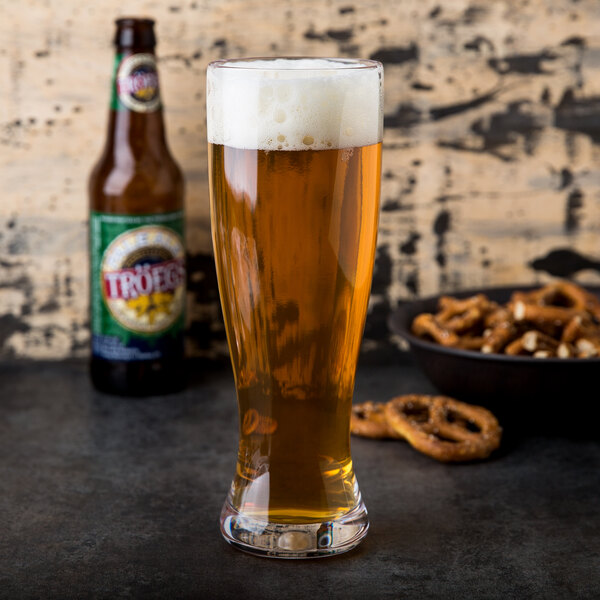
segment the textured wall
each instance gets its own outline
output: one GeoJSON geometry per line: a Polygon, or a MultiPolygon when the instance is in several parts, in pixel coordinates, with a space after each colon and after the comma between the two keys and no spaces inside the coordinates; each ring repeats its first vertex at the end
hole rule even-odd
{"type": "Polygon", "coordinates": [[[462,288],[541,281],[549,274],[571,276],[588,283],[600,282],[600,152],[600,4],[595,0],[405,0],[387,1],[329,0],[206,0],[63,2],[56,0],[2,0],[0,8],[0,356],[55,358],[87,354],[87,177],[104,141],[112,60],[113,18],[124,15],[154,16],[158,22],[160,69],[170,145],[186,174],[190,281],[189,305],[191,353],[209,355],[225,350],[210,251],[204,110],[204,68],[211,59],[244,55],[330,55],[372,57],[382,61],[386,69],[384,172],[379,246],[365,349],[390,338],[384,323],[389,311],[400,299],[462,288]]]}

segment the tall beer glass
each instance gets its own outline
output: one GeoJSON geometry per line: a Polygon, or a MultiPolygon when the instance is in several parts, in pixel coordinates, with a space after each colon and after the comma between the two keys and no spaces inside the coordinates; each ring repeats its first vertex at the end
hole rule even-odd
{"type": "Polygon", "coordinates": [[[221,514],[221,530],[227,541],[248,552],[275,557],[300,558],[335,554],[355,547],[368,531],[368,519],[351,463],[349,426],[356,365],[366,315],[376,243],[380,186],[382,124],[382,65],[373,61],[337,59],[278,58],[216,61],[207,68],[207,108],[212,231],[218,281],[239,405],[239,447],[236,472],[221,514]]]}

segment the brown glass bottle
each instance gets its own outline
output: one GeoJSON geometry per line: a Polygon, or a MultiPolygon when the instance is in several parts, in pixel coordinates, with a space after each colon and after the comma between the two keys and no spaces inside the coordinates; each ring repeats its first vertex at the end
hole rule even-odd
{"type": "Polygon", "coordinates": [[[165,393],[181,389],[184,384],[184,310],[186,285],[183,211],[184,185],[181,171],[171,155],[166,142],[155,55],[154,21],[148,19],[125,18],[116,21],[116,53],[107,141],[103,152],[89,179],[90,215],[90,321],[92,342],[91,375],[94,385],[101,390],[124,395],[140,396],[165,393]]]}

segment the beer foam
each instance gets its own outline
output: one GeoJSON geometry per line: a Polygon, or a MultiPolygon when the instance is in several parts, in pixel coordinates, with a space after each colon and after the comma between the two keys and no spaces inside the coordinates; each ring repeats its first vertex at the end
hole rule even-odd
{"type": "Polygon", "coordinates": [[[382,122],[383,68],[372,61],[346,61],[342,59],[280,59],[269,60],[223,61],[209,65],[207,72],[207,133],[209,142],[244,149],[275,150],[317,150],[370,145],[382,140],[382,122]]]}

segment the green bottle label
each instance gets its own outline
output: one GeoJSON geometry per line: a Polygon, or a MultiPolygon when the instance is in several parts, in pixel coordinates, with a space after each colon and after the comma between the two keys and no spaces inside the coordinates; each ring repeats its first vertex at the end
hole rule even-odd
{"type": "Polygon", "coordinates": [[[90,217],[91,291],[91,315],[92,353],[100,358],[123,361],[160,359],[182,354],[183,342],[185,292],[186,285],[183,211],[150,215],[117,215],[93,211],[90,217]]]}
{"type": "Polygon", "coordinates": [[[136,53],[128,55],[117,54],[115,60],[111,101],[111,109],[116,110],[130,110],[144,113],[157,111],[161,106],[158,74],[155,55],[148,53],[136,53]]]}

